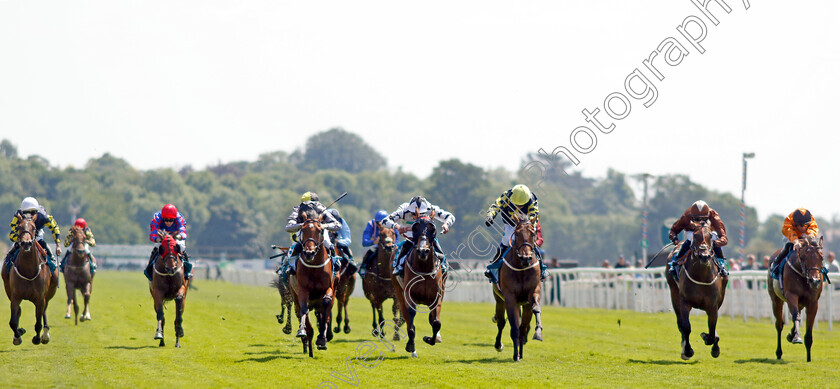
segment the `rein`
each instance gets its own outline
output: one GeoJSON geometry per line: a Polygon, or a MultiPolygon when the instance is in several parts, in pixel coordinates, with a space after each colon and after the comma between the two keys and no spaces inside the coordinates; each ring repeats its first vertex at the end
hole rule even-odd
{"type": "MultiPolygon", "coordinates": [[[[13,268],[16,274],[21,278],[27,281],[33,281],[37,279],[40,275],[41,271],[45,264],[45,260],[40,260],[39,261],[38,271],[34,277],[30,278],[26,277],[21,274],[18,269],[17,264],[17,257],[14,262],[13,268]]],[[[39,253],[43,259],[47,258],[46,251],[38,242],[33,240],[32,244],[34,245],[38,253],[39,253]]],[[[21,237],[25,234],[28,234],[34,238],[34,233],[30,231],[24,231],[18,236],[21,237]]],[[[18,252],[18,259],[20,255],[18,252]]]]}
{"type": "MultiPolygon", "coordinates": [[[[685,273],[688,279],[695,284],[702,285],[706,286],[714,284],[718,279],[719,275],[717,271],[714,272],[716,276],[712,280],[708,282],[704,282],[698,281],[691,277],[689,272],[689,268],[686,263],[684,267],[685,273]]],[[[696,253],[695,247],[692,246],[690,256],[694,257],[700,255],[696,253]]],[[[703,233],[703,240],[700,246],[705,245],[713,246],[713,244],[710,244],[705,241],[706,237],[703,233]]],[[[713,257],[710,261],[717,261],[713,257]]]]}
{"type": "MultiPolygon", "coordinates": [[[[804,262],[802,260],[801,256],[797,250],[797,259],[799,263],[801,270],[793,266],[790,261],[786,261],[787,265],[798,275],[803,279],[808,280],[808,278],[806,274],[807,270],[821,270],[817,267],[813,267],[806,270],[804,262]]],[[[820,282],[824,281],[823,280],[821,275],[820,282]]]]}

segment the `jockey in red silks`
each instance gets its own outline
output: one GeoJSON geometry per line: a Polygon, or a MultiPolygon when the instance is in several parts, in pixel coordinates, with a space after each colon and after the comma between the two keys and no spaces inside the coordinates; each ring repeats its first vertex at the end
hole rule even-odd
{"type": "MultiPolygon", "coordinates": [[[[92,277],[96,271],[96,260],[90,251],[90,247],[95,247],[96,244],[94,236],[91,230],[87,225],[86,221],[82,218],[79,218],[75,221],[74,226],[82,229],[85,234],[85,251],[88,261],[90,264],[90,272],[92,277]]],[[[59,265],[61,272],[64,272],[65,263],[72,249],[69,249],[59,265]]],[[[68,247],[72,244],[73,236],[70,232],[66,237],[64,243],[64,247],[68,247]]]]}
{"type": "Polygon", "coordinates": [[[185,278],[192,279],[193,275],[191,271],[193,267],[186,252],[185,245],[185,241],[187,237],[186,222],[183,216],[173,204],[168,204],[163,207],[161,211],[155,213],[150,223],[150,233],[149,237],[151,241],[156,243],[150,257],[149,263],[144,271],[147,278],[151,281],[152,268],[159,249],[163,234],[169,234],[174,237],[184,262],[185,278]]]}
{"type": "Polygon", "coordinates": [[[670,263],[669,272],[675,280],[678,278],[678,259],[682,257],[689,250],[693,237],[694,223],[709,222],[712,230],[713,248],[721,276],[729,276],[722,249],[728,242],[725,226],[717,212],[713,209],[703,200],[698,200],[689,207],[684,213],[672,226],[669,233],[669,238],[676,246],[679,242],[677,235],[683,231],[687,231],[686,238],[677,254],[671,259],[670,263]]]}

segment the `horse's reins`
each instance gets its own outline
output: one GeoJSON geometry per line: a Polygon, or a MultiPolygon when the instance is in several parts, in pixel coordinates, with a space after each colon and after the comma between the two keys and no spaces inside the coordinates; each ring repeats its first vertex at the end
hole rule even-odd
{"type": "MultiPolygon", "coordinates": [[[[303,256],[299,254],[298,260],[303,266],[310,268],[320,268],[324,267],[327,263],[331,261],[328,255],[327,259],[321,264],[319,265],[311,265],[307,264],[305,260],[301,258],[303,256]]],[[[314,242],[316,245],[315,253],[319,252],[323,244],[323,234],[322,236],[322,240],[319,242],[312,238],[308,238],[301,243],[301,247],[305,247],[305,244],[310,241],[314,242]]],[[[306,220],[303,224],[315,223],[315,221],[311,220],[306,220]]],[[[314,260],[314,254],[313,257],[314,260]]]]}
{"type": "MultiPolygon", "coordinates": [[[[512,270],[517,271],[525,271],[533,268],[539,265],[539,261],[536,261],[528,266],[523,268],[519,268],[515,267],[508,262],[506,260],[503,255],[502,260],[505,265],[512,270]]],[[[522,259],[523,257],[520,252],[521,247],[531,247],[532,251],[532,255],[536,250],[534,245],[527,241],[517,246],[515,251],[517,256],[522,259]]],[[[511,237],[509,240],[509,247],[513,246],[514,235],[511,235],[511,237]]],[[[520,222],[520,225],[525,224],[530,224],[530,221],[520,222]]]]}
{"type": "MultiPolygon", "coordinates": [[[[33,281],[39,277],[42,269],[46,262],[44,261],[39,261],[38,271],[34,277],[30,278],[26,277],[21,274],[18,269],[16,263],[17,257],[13,263],[13,268],[16,274],[21,278],[27,281],[33,281]]],[[[46,253],[44,249],[36,240],[31,243],[36,246],[36,250],[46,259],[46,253]]],[[[19,234],[20,239],[24,234],[28,234],[34,238],[34,233],[31,231],[24,231],[19,234]]]]}
{"type": "MultiPolygon", "coordinates": [[[[808,278],[806,274],[803,274],[811,270],[820,270],[820,268],[816,267],[805,269],[805,265],[799,252],[800,251],[796,251],[797,255],[797,259],[800,265],[801,271],[793,266],[790,261],[786,261],[787,264],[793,271],[807,281],[808,278]]],[[[822,275],[820,278],[820,282],[822,282],[822,275]]]]}

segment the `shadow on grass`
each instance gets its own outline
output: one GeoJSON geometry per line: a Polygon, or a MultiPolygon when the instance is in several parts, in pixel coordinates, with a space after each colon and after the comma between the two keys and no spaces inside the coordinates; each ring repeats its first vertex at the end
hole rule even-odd
{"type": "Polygon", "coordinates": [[[775,365],[787,364],[788,362],[784,360],[765,358],[752,358],[754,359],[738,360],[733,361],[738,364],[753,363],[757,363],[775,365]]]}
{"type": "Polygon", "coordinates": [[[514,362],[512,356],[509,354],[509,358],[505,358],[491,357],[471,359],[451,360],[447,360],[447,362],[460,363],[491,363],[495,364],[507,362],[514,362]]]}
{"type": "Polygon", "coordinates": [[[642,360],[628,359],[628,363],[648,364],[657,365],[684,365],[682,364],[691,365],[699,362],[695,360],[688,362],[689,361],[673,360],[642,360]]]}
{"type": "Polygon", "coordinates": [[[260,358],[249,358],[235,361],[235,363],[250,362],[256,362],[263,363],[272,361],[280,358],[280,355],[271,355],[273,356],[268,356],[260,358]]]}
{"type": "Polygon", "coordinates": [[[147,345],[149,346],[109,346],[104,348],[109,349],[116,349],[131,350],[135,350],[151,348],[161,348],[157,346],[147,345]]]}
{"type": "Polygon", "coordinates": [[[269,354],[264,356],[260,357],[245,358],[245,359],[235,361],[235,363],[251,362],[255,362],[262,363],[273,361],[279,359],[296,359],[301,360],[305,358],[308,358],[308,354],[304,354],[301,352],[295,352],[291,353],[287,352],[283,352],[279,350],[269,351],[254,353],[245,353],[245,355],[258,355],[269,354]]]}

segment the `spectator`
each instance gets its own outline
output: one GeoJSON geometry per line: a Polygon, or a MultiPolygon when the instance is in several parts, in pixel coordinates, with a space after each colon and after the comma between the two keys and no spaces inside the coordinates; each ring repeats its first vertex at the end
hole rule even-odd
{"type": "Polygon", "coordinates": [[[769,255],[765,255],[762,259],[762,263],[760,267],[759,266],[759,270],[768,270],[770,265],[770,257],[769,255]]]}
{"type": "Polygon", "coordinates": [[[557,257],[552,257],[551,262],[551,268],[558,268],[559,266],[557,257]]]}
{"type": "MultiPolygon", "coordinates": [[[[729,259],[728,263],[730,272],[735,271],[740,271],[741,269],[740,265],[738,263],[735,259],[729,259]]],[[[737,279],[732,282],[733,286],[733,289],[737,289],[741,288],[743,284],[741,279],[737,279]]]]}
{"type": "MultiPolygon", "coordinates": [[[[602,263],[601,267],[607,269],[611,269],[612,267],[608,259],[605,259],[602,263]]],[[[613,275],[604,273],[603,275],[602,273],[602,278],[611,278],[612,276],[613,275]]]]}
{"type": "MultiPolygon", "coordinates": [[[[635,269],[643,269],[644,267],[644,261],[641,259],[636,260],[635,269]]],[[[636,273],[634,277],[634,278],[639,279],[643,279],[645,275],[641,273],[636,273]]]]}
{"type": "Polygon", "coordinates": [[[747,263],[743,268],[743,270],[760,270],[760,268],[757,262],[756,261],[756,257],[752,254],[750,254],[746,257],[747,263]]]}
{"type": "Polygon", "coordinates": [[[615,265],[614,268],[618,269],[621,268],[626,268],[630,267],[625,258],[623,255],[619,255],[618,260],[615,265]]]}
{"type": "Polygon", "coordinates": [[[836,260],[835,253],[831,251],[828,253],[826,266],[828,269],[828,271],[833,273],[840,272],[840,265],[836,260]]]}

